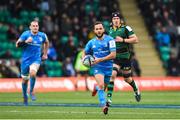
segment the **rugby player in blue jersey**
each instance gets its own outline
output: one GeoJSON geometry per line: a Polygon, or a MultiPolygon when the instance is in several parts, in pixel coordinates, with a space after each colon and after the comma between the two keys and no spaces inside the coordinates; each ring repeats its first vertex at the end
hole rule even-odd
{"type": "Polygon", "coordinates": [[[97,92],[98,94],[99,102],[103,109],[103,113],[106,114],[108,113],[108,107],[106,104],[105,92],[104,90],[107,84],[109,83],[111,75],[112,75],[113,64],[113,60],[116,56],[116,49],[115,40],[111,37],[105,34],[104,35],[105,30],[103,24],[100,22],[96,22],[93,27],[94,27],[93,29],[96,36],[96,37],[90,40],[86,45],[82,56],[83,59],[85,55],[89,55],[89,54],[95,57],[95,60],[91,67],[92,67],[93,72],[97,83],[94,87],[92,94],[92,96],[95,96],[97,92]]]}
{"type": "Polygon", "coordinates": [[[34,88],[36,79],[36,75],[42,60],[48,59],[47,58],[47,51],[49,46],[49,42],[47,37],[45,33],[39,31],[39,25],[37,21],[32,21],[30,24],[30,30],[23,32],[20,37],[16,43],[16,47],[21,47],[23,52],[22,54],[21,65],[21,76],[23,80],[22,81],[22,91],[25,105],[28,105],[28,97],[27,95],[28,81],[30,78],[30,90],[29,94],[33,102],[34,100],[35,102],[36,98],[34,94],[34,88]]]}

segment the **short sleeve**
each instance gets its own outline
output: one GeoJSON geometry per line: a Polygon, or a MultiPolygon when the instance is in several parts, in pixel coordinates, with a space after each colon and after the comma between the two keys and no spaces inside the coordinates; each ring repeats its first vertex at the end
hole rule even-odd
{"type": "Polygon", "coordinates": [[[114,39],[113,39],[109,41],[109,48],[111,52],[114,51],[116,51],[116,44],[114,39]]]}
{"type": "Polygon", "coordinates": [[[84,50],[85,52],[85,54],[90,54],[91,52],[92,46],[92,42],[90,40],[86,45],[84,50]]]}
{"type": "Polygon", "coordinates": [[[21,41],[25,41],[28,37],[27,31],[26,31],[24,32],[23,32],[19,38],[21,41]]]}
{"type": "Polygon", "coordinates": [[[133,35],[134,34],[135,34],[133,30],[130,26],[129,26],[124,27],[126,28],[127,34],[129,36],[133,35]]]}
{"type": "Polygon", "coordinates": [[[44,42],[48,40],[48,38],[46,34],[44,33],[42,34],[43,42],[44,42]]]}

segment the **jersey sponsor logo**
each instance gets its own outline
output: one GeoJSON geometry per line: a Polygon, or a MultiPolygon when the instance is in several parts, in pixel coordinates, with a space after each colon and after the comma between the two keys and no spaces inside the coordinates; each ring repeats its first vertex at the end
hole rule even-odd
{"type": "Polygon", "coordinates": [[[116,47],[115,41],[113,40],[112,40],[108,43],[110,44],[110,48],[112,48],[116,47]]]}
{"type": "Polygon", "coordinates": [[[36,42],[32,43],[26,43],[29,45],[37,46],[41,46],[41,44],[37,44],[37,42],[35,43],[36,42]]]}
{"type": "Polygon", "coordinates": [[[98,73],[98,70],[95,70],[95,73],[98,73]]]}
{"type": "Polygon", "coordinates": [[[103,50],[105,51],[100,50],[96,52],[93,53],[98,54],[109,53],[109,50],[103,50]]]}

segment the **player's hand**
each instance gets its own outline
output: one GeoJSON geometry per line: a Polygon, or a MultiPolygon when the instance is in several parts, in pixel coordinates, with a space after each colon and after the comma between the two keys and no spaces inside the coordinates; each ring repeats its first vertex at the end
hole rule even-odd
{"type": "Polygon", "coordinates": [[[83,62],[85,58],[86,57],[82,57],[81,60],[82,64],[83,62]]]}
{"type": "Polygon", "coordinates": [[[17,42],[16,43],[16,47],[22,47],[20,48],[25,47],[28,46],[26,45],[28,44],[23,41],[19,41],[17,42]]]}
{"type": "Polygon", "coordinates": [[[103,59],[101,58],[95,58],[95,59],[92,65],[96,64],[103,61],[103,59]]]}
{"type": "Polygon", "coordinates": [[[48,56],[44,54],[42,56],[42,60],[44,60],[48,59],[48,56]]]}
{"type": "Polygon", "coordinates": [[[116,36],[115,41],[118,42],[123,42],[123,38],[119,36],[116,36]]]}
{"type": "Polygon", "coordinates": [[[32,37],[28,37],[28,39],[24,42],[28,43],[32,43],[33,40],[32,37]]]}

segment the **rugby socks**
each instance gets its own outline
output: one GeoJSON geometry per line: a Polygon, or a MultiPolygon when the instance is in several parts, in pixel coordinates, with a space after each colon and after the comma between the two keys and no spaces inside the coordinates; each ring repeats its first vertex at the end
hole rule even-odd
{"type": "Polygon", "coordinates": [[[23,97],[25,98],[29,97],[27,95],[27,91],[28,83],[22,83],[22,87],[23,97]]]}
{"type": "Polygon", "coordinates": [[[134,80],[133,79],[131,83],[129,83],[132,87],[135,93],[138,89],[138,88],[134,80]]]}
{"type": "Polygon", "coordinates": [[[114,87],[114,81],[110,81],[110,82],[107,87],[108,91],[107,92],[107,99],[113,100],[112,99],[112,95],[114,87]]]}
{"type": "Polygon", "coordinates": [[[106,101],[105,98],[105,94],[104,90],[100,89],[98,91],[98,95],[99,101],[101,106],[105,106],[106,101]]]}
{"type": "Polygon", "coordinates": [[[34,77],[30,77],[30,93],[32,93],[35,85],[36,78],[34,77]]]}
{"type": "Polygon", "coordinates": [[[95,89],[98,90],[96,91],[100,90],[98,86],[97,85],[95,89]]]}

